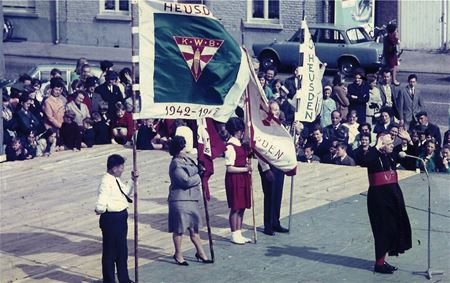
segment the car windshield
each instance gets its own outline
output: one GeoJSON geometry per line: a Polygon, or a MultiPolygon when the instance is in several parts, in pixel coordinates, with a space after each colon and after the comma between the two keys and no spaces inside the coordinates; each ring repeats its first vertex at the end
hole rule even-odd
{"type": "Polygon", "coordinates": [[[351,43],[352,44],[372,41],[372,40],[363,27],[358,27],[356,28],[348,29],[346,33],[348,38],[351,43]]]}

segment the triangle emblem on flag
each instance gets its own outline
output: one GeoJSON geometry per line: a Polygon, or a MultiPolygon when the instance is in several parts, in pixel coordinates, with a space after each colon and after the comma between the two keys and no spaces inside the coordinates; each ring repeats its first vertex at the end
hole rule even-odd
{"type": "Polygon", "coordinates": [[[191,72],[195,80],[197,82],[206,66],[211,60],[224,41],[219,39],[209,39],[193,37],[175,36],[174,35],[174,39],[179,49],[191,72]]]}

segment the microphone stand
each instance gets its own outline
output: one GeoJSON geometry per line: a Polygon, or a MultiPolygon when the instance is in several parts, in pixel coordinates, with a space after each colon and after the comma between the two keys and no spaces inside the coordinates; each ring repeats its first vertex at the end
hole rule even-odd
{"type": "Polygon", "coordinates": [[[428,191],[428,252],[428,259],[427,257],[428,263],[428,267],[426,271],[414,272],[412,273],[416,275],[421,275],[425,276],[428,280],[431,280],[432,276],[435,275],[442,275],[445,273],[442,271],[436,271],[432,272],[431,269],[431,188],[428,170],[427,171],[426,165],[423,159],[419,158],[416,158],[422,162],[426,175],[427,179],[428,191]]]}

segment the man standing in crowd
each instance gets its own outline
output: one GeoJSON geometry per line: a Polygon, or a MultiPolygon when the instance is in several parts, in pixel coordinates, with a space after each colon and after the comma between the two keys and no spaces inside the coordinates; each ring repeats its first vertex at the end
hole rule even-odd
{"type": "Polygon", "coordinates": [[[417,123],[415,116],[421,111],[424,106],[424,102],[419,89],[417,89],[417,74],[412,74],[408,76],[408,85],[401,90],[400,97],[399,113],[400,123],[409,129],[413,129],[417,123]]]}
{"type": "Polygon", "coordinates": [[[381,80],[379,85],[380,93],[382,101],[382,107],[387,107],[392,108],[394,113],[393,114],[397,119],[401,119],[399,117],[399,111],[398,107],[400,102],[399,103],[399,98],[400,96],[396,88],[392,83],[392,78],[390,70],[386,69],[384,69],[382,73],[382,80],[381,80]]]}
{"type": "MultiPolygon", "coordinates": [[[[108,157],[107,164],[107,173],[104,174],[98,189],[98,200],[96,205],[95,212],[101,216],[99,221],[102,232],[103,243],[102,258],[102,266],[103,282],[107,283],[111,283],[115,282],[115,269],[117,268],[119,282],[124,283],[128,283],[132,282],[129,277],[127,265],[128,252],[127,243],[127,225],[128,211],[127,213],[128,203],[132,202],[129,196],[133,190],[132,186],[127,186],[119,179],[124,170],[125,159],[121,155],[113,154],[108,157]]],[[[137,171],[133,171],[131,175],[133,181],[140,175],[137,171]]]]}
{"type": "Polygon", "coordinates": [[[299,67],[298,66],[295,70],[295,74],[292,76],[286,79],[284,84],[285,86],[288,90],[289,91],[288,96],[289,99],[293,99],[295,97],[297,90],[299,90],[301,87],[302,77],[301,72],[301,68],[299,67]]]}
{"type": "Polygon", "coordinates": [[[122,100],[123,96],[119,88],[116,84],[116,80],[118,79],[118,74],[114,71],[106,71],[105,77],[106,81],[95,89],[95,92],[101,95],[102,99],[108,103],[108,111],[107,115],[109,119],[113,119],[115,117],[116,109],[116,103],[122,100]]]}
{"type": "Polygon", "coordinates": [[[429,121],[426,111],[421,111],[415,115],[419,124],[418,126],[420,126],[424,127],[426,132],[430,134],[433,138],[434,137],[437,144],[440,145],[442,140],[440,130],[438,126],[431,123],[429,121]]]}

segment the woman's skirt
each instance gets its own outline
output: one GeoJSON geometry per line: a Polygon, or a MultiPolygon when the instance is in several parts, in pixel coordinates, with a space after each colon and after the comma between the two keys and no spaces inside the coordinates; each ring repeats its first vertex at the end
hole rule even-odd
{"type": "Polygon", "coordinates": [[[194,232],[198,233],[199,229],[202,225],[202,220],[199,208],[199,204],[198,201],[169,201],[169,214],[168,225],[169,231],[174,233],[183,234],[190,227],[194,232]]]}

